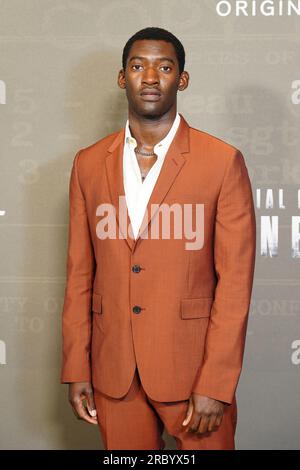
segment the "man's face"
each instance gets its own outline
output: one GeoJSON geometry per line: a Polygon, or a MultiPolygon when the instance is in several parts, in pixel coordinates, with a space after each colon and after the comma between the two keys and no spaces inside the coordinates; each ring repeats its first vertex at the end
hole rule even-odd
{"type": "Polygon", "coordinates": [[[125,88],[128,101],[129,107],[134,113],[140,116],[151,118],[160,117],[176,105],[177,91],[185,89],[188,85],[188,81],[189,77],[187,72],[183,72],[179,75],[179,65],[173,44],[160,40],[138,40],[133,43],[127,61],[125,72],[122,70],[119,72],[118,83],[121,88],[125,88]]]}

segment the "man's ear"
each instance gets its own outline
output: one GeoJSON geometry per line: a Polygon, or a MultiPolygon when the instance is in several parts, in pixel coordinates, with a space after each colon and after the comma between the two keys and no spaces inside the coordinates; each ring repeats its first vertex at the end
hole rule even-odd
{"type": "Polygon", "coordinates": [[[184,90],[188,87],[189,81],[189,75],[187,71],[183,71],[180,76],[178,88],[179,91],[183,91],[184,90]]]}
{"type": "Polygon", "coordinates": [[[127,88],[126,87],[126,82],[124,69],[122,69],[119,71],[118,78],[118,86],[123,89],[127,88]]]}

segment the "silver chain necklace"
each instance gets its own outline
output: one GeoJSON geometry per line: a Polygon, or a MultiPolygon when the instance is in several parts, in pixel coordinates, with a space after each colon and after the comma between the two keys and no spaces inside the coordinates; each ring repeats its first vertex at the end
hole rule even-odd
{"type": "Polygon", "coordinates": [[[153,153],[148,153],[139,151],[136,147],[134,150],[136,154],[137,153],[138,153],[144,156],[151,156],[155,155],[154,151],[153,153]]]}

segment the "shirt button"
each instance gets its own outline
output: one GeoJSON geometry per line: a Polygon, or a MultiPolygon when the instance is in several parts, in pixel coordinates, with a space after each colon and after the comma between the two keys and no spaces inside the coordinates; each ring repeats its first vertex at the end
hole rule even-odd
{"type": "Polygon", "coordinates": [[[135,305],[132,310],[133,310],[134,313],[140,313],[141,311],[141,307],[136,305],[135,305]]]}
{"type": "Polygon", "coordinates": [[[138,265],[133,265],[132,267],[132,271],[135,273],[139,273],[141,271],[141,267],[138,265]]]}

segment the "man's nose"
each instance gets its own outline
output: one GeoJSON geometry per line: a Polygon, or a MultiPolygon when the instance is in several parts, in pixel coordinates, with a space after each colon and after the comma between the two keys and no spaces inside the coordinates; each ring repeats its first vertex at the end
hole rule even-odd
{"type": "Polygon", "coordinates": [[[159,81],[159,76],[156,70],[152,68],[147,68],[144,73],[143,76],[143,82],[151,84],[160,82],[159,81]]]}

